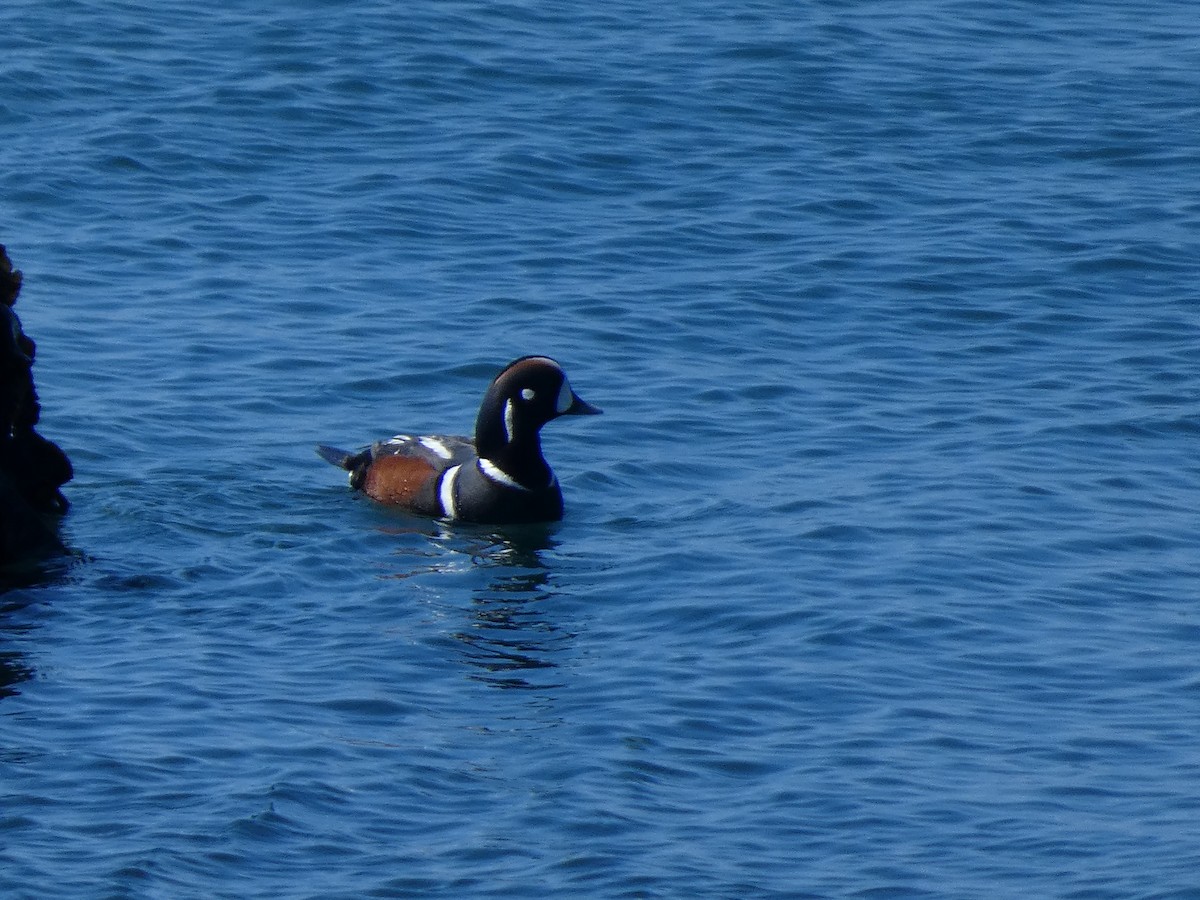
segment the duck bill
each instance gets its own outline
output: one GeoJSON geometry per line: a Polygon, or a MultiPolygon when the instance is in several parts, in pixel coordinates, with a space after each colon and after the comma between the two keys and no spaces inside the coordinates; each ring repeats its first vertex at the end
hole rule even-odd
{"type": "Polygon", "coordinates": [[[601,409],[588,403],[572,392],[572,401],[570,405],[562,414],[565,415],[597,415],[602,413],[601,409]]]}

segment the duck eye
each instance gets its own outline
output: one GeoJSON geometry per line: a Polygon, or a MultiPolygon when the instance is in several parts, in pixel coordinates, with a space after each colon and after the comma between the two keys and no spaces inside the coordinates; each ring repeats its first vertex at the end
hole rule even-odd
{"type": "Polygon", "coordinates": [[[521,396],[524,400],[529,401],[533,400],[536,396],[535,391],[529,388],[523,388],[521,391],[521,396]]]}

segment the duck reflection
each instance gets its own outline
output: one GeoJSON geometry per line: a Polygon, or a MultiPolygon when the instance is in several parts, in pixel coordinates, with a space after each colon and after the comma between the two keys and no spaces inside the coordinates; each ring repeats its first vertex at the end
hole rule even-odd
{"type": "Polygon", "coordinates": [[[510,529],[503,533],[493,532],[470,550],[476,570],[486,574],[486,583],[473,589],[465,627],[451,635],[461,646],[464,660],[477,671],[471,677],[499,688],[510,689],[555,687],[554,678],[534,677],[535,673],[545,676],[557,667],[556,659],[567,647],[574,636],[564,632],[547,617],[545,603],[555,595],[550,585],[550,571],[544,556],[557,545],[547,527],[510,529]]]}
{"type": "MultiPolygon", "coordinates": [[[[559,543],[554,537],[555,524],[486,529],[438,522],[426,535],[436,557],[395,577],[425,579],[433,576],[439,594],[451,599],[450,607],[462,610],[464,621],[447,633],[472,671],[470,677],[502,689],[543,689],[558,686],[550,674],[559,666],[557,660],[568,648],[575,635],[563,630],[548,614],[547,602],[554,597],[548,556],[559,543]],[[467,604],[450,596],[446,588],[448,581],[459,581],[467,590],[467,604]]],[[[413,549],[399,552],[411,557],[413,549]]]]}

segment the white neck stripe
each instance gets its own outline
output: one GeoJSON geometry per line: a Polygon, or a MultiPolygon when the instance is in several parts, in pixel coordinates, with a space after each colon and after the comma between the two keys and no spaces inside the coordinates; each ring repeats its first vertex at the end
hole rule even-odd
{"type": "Polygon", "coordinates": [[[453,519],[457,517],[457,508],[454,493],[455,484],[462,465],[456,465],[443,472],[438,494],[443,514],[446,518],[453,519]]]}
{"type": "Polygon", "coordinates": [[[494,482],[518,490],[529,491],[529,488],[517,481],[491,461],[481,457],[478,461],[478,467],[483,475],[494,482]]]}

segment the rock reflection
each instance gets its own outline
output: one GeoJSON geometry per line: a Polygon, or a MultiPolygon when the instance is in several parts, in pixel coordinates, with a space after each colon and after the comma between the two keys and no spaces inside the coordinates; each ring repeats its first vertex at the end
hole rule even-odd
{"type": "Polygon", "coordinates": [[[0,699],[20,693],[19,685],[33,678],[35,672],[25,661],[20,653],[13,651],[0,651],[0,699]]]}
{"type": "Polygon", "coordinates": [[[20,693],[20,685],[32,679],[36,673],[21,651],[8,646],[10,641],[19,643],[25,635],[36,628],[36,617],[27,614],[26,610],[33,607],[36,612],[37,590],[57,583],[63,579],[70,569],[66,561],[53,560],[17,567],[0,567],[0,699],[20,693]]]}

